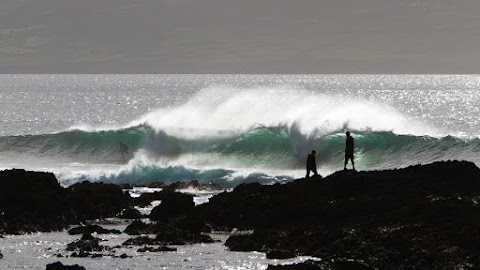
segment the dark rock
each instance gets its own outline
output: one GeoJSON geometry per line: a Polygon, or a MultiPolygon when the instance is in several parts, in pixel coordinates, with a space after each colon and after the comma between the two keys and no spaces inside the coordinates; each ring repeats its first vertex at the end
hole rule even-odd
{"type": "Polygon", "coordinates": [[[102,240],[101,239],[94,237],[90,234],[88,233],[84,233],[81,239],[77,241],[67,244],[67,251],[81,251],[85,252],[98,251],[108,250],[110,248],[101,245],[98,243],[102,240]]]}
{"type": "Polygon", "coordinates": [[[267,270],[376,270],[360,262],[343,260],[335,261],[332,263],[325,261],[315,261],[309,260],[303,263],[284,265],[277,265],[279,266],[269,265],[267,270]]]}
{"type": "Polygon", "coordinates": [[[162,192],[155,191],[157,192],[149,193],[144,193],[140,195],[141,196],[137,198],[133,198],[133,205],[144,207],[148,206],[154,201],[164,200],[163,199],[166,193],[162,191],[162,192]]]}
{"type": "Polygon", "coordinates": [[[153,234],[157,234],[154,242],[148,242],[150,241],[148,237],[140,237],[127,240],[126,243],[136,245],[153,245],[157,244],[174,245],[181,245],[199,243],[211,243],[215,241],[209,236],[202,233],[205,224],[197,219],[194,218],[190,219],[175,219],[168,222],[159,222],[150,224],[146,224],[138,220],[136,220],[126,228],[124,232],[130,235],[153,234]],[[141,242],[146,240],[147,242],[141,242]]]}
{"type": "Polygon", "coordinates": [[[64,265],[60,262],[54,262],[56,263],[49,264],[46,266],[46,270],[87,270],[83,267],[78,265],[64,265]]]}
{"type": "Polygon", "coordinates": [[[123,209],[130,207],[131,199],[128,195],[124,194],[119,186],[87,182],[76,184],[66,189],[61,187],[52,173],[29,172],[14,169],[0,172],[0,214],[0,234],[18,234],[42,231],[56,231],[61,230],[71,224],[77,224],[88,219],[95,219],[113,217],[123,209]]]}
{"type": "Polygon", "coordinates": [[[69,214],[68,201],[65,195],[65,191],[58,183],[54,175],[50,173],[30,172],[23,170],[14,169],[10,170],[0,171],[0,184],[2,188],[0,190],[0,233],[13,234],[19,234],[40,231],[50,231],[61,230],[73,220],[69,214]]]}
{"type": "Polygon", "coordinates": [[[146,246],[137,250],[137,252],[164,252],[177,251],[177,249],[176,248],[172,248],[162,245],[155,248],[150,246],[146,246]]]}
{"type": "Polygon", "coordinates": [[[122,213],[117,217],[124,219],[135,219],[142,218],[143,216],[140,212],[139,210],[133,208],[129,208],[122,211],[122,213]]]}
{"type": "Polygon", "coordinates": [[[195,206],[193,201],[193,197],[194,196],[175,192],[165,193],[162,199],[162,203],[154,208],[151,212],[149,216],[150,219],[160,221],[165,221],[178,216],[185,214],[189,211],[193,210],[195,206]]]}
{"type": "Polygon", "coordinates": [[[195,180],[186,182],[182,181],[172,183],[168,185],[161,183],[157,183],[149,184],[148,187],[155,188],[163,188],[162,192],[145,193],[141,194],[140,197],[133,199],[133,205],[144,207],[150,205],[152,201],[159,200],[165,201],[165,197],[169,197],[173,193],[177,193],[176,191],[180,189],[190,188],[194,188],[199,190],[218,191],[223,191],[224,189],[223,187],[217,184],[202,184],[195,180]]]}
{"type": "Polygon", "coordinates": [[[4,257],[2,253],[0,253],[0,259],[2,259],[4,257]]]}
{"type": "Polygon", "coordinates": [[[198,190],[219,191],[223,191],[224,189],[225,188],[220,185],[215,183],[211,183],[203,184],[199,182],[197,181],[199,180],[194,180],[190,181],[179,181],[175,182],[163,187],[163,191],[168,192],[174,192],[178,190],[190,188],[193,188],[198,190]]]}
{"type": "Polygon", "coordinates": [[[156,240],[147,236],[139,236],[141,237],[131,238],[122,243],[123,246],[137,246],[152,245],[156,245],[159,243],[156,240]]]}
{"type": "Polygon", "coordinates": [[[114,230],[105,229],[98,225],[88,225],[86,226],[76,227],[69,230],[68,232],[70,235],[85,234],[90,234],[95,232],[98,234],[120,234],[122,233],[118,230],[112,229],[114,230]]]}
{"type": "Polygon", "coordinates": [[[90,220],[117,216],[122,210],[130,207],[131,199],[129,195],[124,193],[120,187],[113,184],[93,183],[86,181],[75,184],[69,187],[68,188],[68,199],[72,208],[73,208],[78,219],[83,220],[90,220]]]}
{"type": "Polygon", "coordinates": [[[272,250],[268,252],[267,251],[266,258],[269,259],[287,259],[296,257],[296,255],[294,252],[286,250],[272,250]]]}
{"type": "Polygon", "coordinates": [[[360,262],[356,261],[339,260],[335,260],[332,264],[332,270],[375,270],[375,269],[364,264],[360,262]]]}
{"type": "Polygon", "coordinates": [[[200,243],[211,243],[216,242],[209,236],[201,233],[197,231],[192,231],[185,229],[180,228],[182,227],[177,226],[173,226],[167,223],[168,224],[157,224],[156,231],[157,235],[155,240],[166,245],[182,245],[200,243]]]}
{"type": "Polygon", "coordinates": [[[353,260],[334,263],[332,267],[348,267],[370,269],[450,269],[467,266],[478,267],[479,249],[480,211],[475,202],[480,194],[480,171],[473,163],[453,161],[414,166],[398,170],[363,172],[340,171],[320,180],[302,179],[283,185],[262,186],[258,184],[241,185],[232,192],[220,194],[212,198],[208,204],[198,206],[186,218],[191,216],[200,218],[217,229],[254,229],[254,234],[233,236],[224,243],[232,250],[270,252],[276,250],[287,250],[299,255],[308,255],[330,260],[340,257],[353,260]]]}
{"type": "Polygon", "coordinates": [[[123,259],[131,257],[124,253],[120,255],[119,258],[123,259]]]}
{"type": "Polygon", "coordinates": [[[266,270],[334,270],[330,268],[328,263],[319,262],[313,261],[307,261],[303,263],[294,264],[280,265],[269,265],[266,270]]]}
{"type": "Polygon", "coordinates": [[[78,258],[88,258],[92,256],[92,253],[90,252],[84,251],[81,251],[77,252],[73,252],[71,255],[71,257],[78,258]]]}
{"type": "Polygon", "coordinates": [[[140,220],[135,220],[129,225],[128,225],[124,231],[124,233],[131,235],[151,234],[154,234],[156,230],[155,231],[154,225],[145,223],[140,220]]]}

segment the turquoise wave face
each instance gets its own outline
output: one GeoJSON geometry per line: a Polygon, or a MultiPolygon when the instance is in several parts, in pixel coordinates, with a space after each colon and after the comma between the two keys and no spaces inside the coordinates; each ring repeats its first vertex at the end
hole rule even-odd
{"type": "Polygon", "coordinates": [[[27,153],[34,156],[43,157],[67,157],[74,160],[83,161],[113,162],[118,160],[119,152],[119,142],[123,142],[130,146],[131,151],[138,149],[144,144],[146,136],[152,131],[147,127],[140,126],[121,130],[112,130],[91,132],[75,130],[51,134],[16,136],[10,136],[0,137],[0,153],[27,153]]]}
{"type": "MultiPolygon", "coordinates": [[[[75,130],[53,134],[0,137],[0,153],[26,153],[36,156],[66,156],[83,161],[100,162],[105,163],[118,161],[120,154],[119,141],[128,144],[131,155],[140,150],[149,153],[151,158],[175,160],[182,156],[191,155],[224,157],[229,160],[236,160],[240,163],[250,160],[249,165],[261,162],[268,167],[277,168],[279,163],[292,169],[302,167],[305,157],[312,148],[317,150],[317,162],[326,164],[338,162],[343,156],[345,144],[345,136],[342,131],[324,135],[315,134],[301,135],[295,134],[287,127],[258,127],[235,135],[215,136],[204,135],[187,139],[180,136],[169,135],[163,131],[155,131],[147,126],[139,126],[126,129],[90,132],[75,130]]],[[[465,140],[449,136],[441,138],[435,138],[427,136],[399,135],[390,132],[352,131],[355,142],[355,152],[357,159],[361,160],[367,165],[392,165],[401,166],[405,160],[423,162],[427,162],[443,158],[454,158],[476,160],[476,155],[480,150],[480,139],[465,140]]],[[[217,168],[223,168],[222,160],[217,160],[217,168]]]]}
{"type": "MultiPolygon", "coordinates": [[[[127,169],[123,168],[117,172],[99,175],[96,179],[104,182],[145,183],[160,181],[167,182],[196,179],[205,182],[215,182],[231,186],[243,182],[256,182],[269,183],[292,180],[291,176],[272,176],[267,171],[292,171],[304,169],[307,154],[313,149],[317,149],[317,163],[320,169],[327,168],[331,171],[343,168],[345,137],[343,131],[326,134],[301,134],[292,127],[257,127],[243,132],[208,135],[193,136],[187,130],[170,134],[165,131],[157,131],[144,125],[119,130],[99,131],[90,132],[75,130],[53,134],[0,137],[0,152],[3,156],[20,154],[58,161],[64,158],[74,162],[93,164],[125,164],[121,156],[119,142],[129,145],[129,154],[127,158],[135,164],[127,169]],[[235,173],[248,168],[250,172],[238,177],[235,173]]],[[[452,159],[467,160],[479,163],[480,139],[465,140],[449,136],[441,138],[436,138],[425,136],[400,135],[390,132],[352,131],[355,142],[355,159],[356,167],[363,170],[398,168],[415,164],[452,159]]]]}

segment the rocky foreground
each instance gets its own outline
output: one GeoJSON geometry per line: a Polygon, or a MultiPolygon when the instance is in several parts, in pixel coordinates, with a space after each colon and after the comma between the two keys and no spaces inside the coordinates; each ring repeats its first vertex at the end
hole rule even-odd
{"type": "MultiPolygon", "coordinates": [[[[120,217],[134,219],[124,232],[133,236],[125,245],[137,245],[148,249],[161,251],[174,250],[165,245],[171,245],[212,242],[207,233],[213,230],[230,231],[234,229],[254,231],[250,234],[232,235],[225,244],[230,250],[266,252],[268,258],[285,258],[306,255],[322,258],[322,261],[312,261],[293,266],[270,266],[271,269],[480,269],[480,169],[470,162],[450,161],[396,170],[363,172],[341,171],[324,178],[299,179],[291,183],[266,186],[255,184],[242,185],[229,192],[224,192],[210,199],[209,203],[194,207],[192,196],[175,192],[172,188],[134,198],[123,192],[120,186],[84,182],[65,188],[60,187],[52,174],[12,170],[0,172],[0,234],[16,234],[29,232],[58,230],[93,219],[120,217]],[[152,200],[162,200],[162,204],[153,209],[148,218],[153,221],[149,225],[135,218],[144,217],[132,207],[148,205],[152,200]],[[150,238],[141,234],[155,234],[156,238],[150,238]]],[[[78,254],[92,255],[81,248],[86,242],[92,248],[90,233],[101,231],[103,228],[89,227],[75,230],[84,236],[70,248],[78,254]]]]}

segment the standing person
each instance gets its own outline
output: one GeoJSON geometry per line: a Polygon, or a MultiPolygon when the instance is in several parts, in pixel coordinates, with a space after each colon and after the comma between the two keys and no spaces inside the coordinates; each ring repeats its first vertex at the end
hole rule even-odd
{"type": "Polygon", "coordinates": [[[118,142],[120,146],[120,152],[122,156],[122,159],[125,159],[125,157],[123,156],[128,155],[128,149],[129,149],[128,145],[127,145],[124,143],[120,141],[118,142]]]}
{"type": "Polygon", "coordinates": [[[315,174],[313,175],[316,176],[318,175],[317,170],[315,157],[316,153],[316,150],[312,150],[310,154],[308,155],[307,160],[306,169],[307,171],[306,178],[309,178],[310,171],[311,171],[315,174]]]}
{"type": "Polygon", "coordinates": [[[349,131],[347,131],[346,134],[346,144],[345,153],[344,170],[346,170],[346,166],[348,163],[349,158],[352,162],[353,170],[355,170],[354,161],[354,154],[353,156],[354,148],[354,140],[349,131]]]}

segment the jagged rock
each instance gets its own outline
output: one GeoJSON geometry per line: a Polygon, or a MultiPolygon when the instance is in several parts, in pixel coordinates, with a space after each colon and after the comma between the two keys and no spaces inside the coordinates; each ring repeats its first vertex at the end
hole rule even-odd
{"type": "Polygon", "coordinates": [[[292,264],[282,265],[269,265],[266,270],[334,270],[330,268],[328,263],[319,262],[313,261],[307,261],[303,263],[292,264]]]}
{"type": "Polygon", "coordinates": [[[61,230],[71,224],[77,224],[88,219],[96,219],[116,216],[122,209],[130,207],[131,199],[128,195],[124,194],[119,186],[87,182],[76,184],[68,188],[62,188],[59,184],[54,175],[50,173],[32,172],[14,169],[10,170],[0,171],[0,214],[0,233],[18,234],[42,231],[56,231],[61,230]]]}
{"type": "Polygon", "coordinates": [[[147,224],[143,222],[140,220],[134,220],[132,223],[125,228],[124,233],[126,233],[130,235],[152,234],[156,233],[155,232],[155,230],[153,224],[147,224]]]}
{"type": "Polygon", "coordinates": [[[179,181],[175,182],[163,187],[163,191],[170,192],[174,192],[181,189],[193,188],[199,190],[207,190],[214,191],[212,190],[218,191],[225,190],[223,189],[225,188],[220,185],[215,183],[211,183],[203,184],[199,182],[197,181],[199,180],[194,180],[190,181],[179,181]]]}
{"type": "Polygon", "coordinates": [[[127,255],[127,254],[124,253],[120,255],[119,258],[123,259],[132,257],[127,255]]]}
{"type": "Polygon", "coordinates": [[[137,252],[162,252],[177,251],[177,249],[176,248],[172,248],[162,245],[155,248],[150,246],[146,246],[137,250],[137,252]]]}
{"type": "Polygon", "coordinates": [[[193,210],[195,206],[193,200],[193,196],[181,193],[173,192],[163,194],[162,203],[154,208],[151,212],[149,216],[150,219],[160,221],[165,221],[178,216],[185,214],[189,211],[193,210]]]}
{"type": "Polygon", "coordinates": [[[129,208],[122,211],[122,213],[117,217],[124,219],[135,219],[142,218],[143,216],[140,212],[139,210],[133,208],[129,208]]]}
{"type": "Polygon", "coordinates": [[[71,257],[80,258],[100,258],[104,256],[103,254],[99,253],[94,253],[87,251],[80,251],[78,252],[73,252],[71,255],[71,257]]]}
{"type": "Polygon", "coordinates": [[[68,187],[68,199],[71,206],[80,220],[89,220],[116,216],[124,209],[130,207],[131,199],[129,195],[124,193],[122,189],[118,186],[113,184],[93,183],[86,181],[68,187]]]}
{"type": "Polygon", "coordinates": [[[141,237],[131,238],[122,243],[123,246],[138,246],[151,245],[155,245],[159,243],[154,239],[147,236],[139,236],[141,237]]]}
{"type": "Polygon", "coordinates": [[[54,262],[56,263],[49,264],[46,266],[46,270],[87,270],[83,267],[81,266],[74,264],[76,265],[64,265],[60,262],[54,262]]]}
{"type": "Polygon", "coordinates": [[[267,270],[375,270],[375,269],[364,264],[360,262],[343,260],[335,261],[332,263],[325,261],[315,261],[309,260],[303,263],[284,265],[277,265],[279,266],[269,265],[267,270]]]}
{"type": "Polygon", "coordinates": [[[115,229],[109,230],[110,229],[105,229],[98,225],[88,225],[86,226],[76,227],[69,230],[68,233],[68,234],[72,235],[83,234],[90,234],[95,232],[98,234],[121,234],[121,232],[120,231],[115,229]]]}
{"type": "Polygon", "coordinates": [[[211,243],[215,241],[210,236],[202,234],[203,229],[206,227],[204,223],[194,218],[190,219],[175,219],[168,222],[161,222],[149,224],[146,224],[139,220],[136,220],[125,229],[124,232],[130,235],[151,234],[157,234],[154,242],[150,242],[149,237],[140,237],[127,240],[124,244],[145,245],[153,245],[161,243],[167,245],[181,245],[199,243],[211,243]]]}
{"type": "Polygon", "coordinates": [[[357,261],[339,260],[335,260],[332,264],[332,270],[375,270],[375,269],[363,263],[357,261]]]}
{"type": "Polygon", "coordinates": [[[53,173],[29,172],[22,170],[14,169],[10,170],[0,171],[0,233],[13,234],[19,234],[40,231],[48,231],[61,230],[74,219],[69,214],[68,201],[65,196],[65,190],[58,183],[53,173]]]}
{"type": "Polygon", "coordinates": [[[294,252],[286,250],[272,250],[267,252],[266,257],[268,259],[287,259],[296,257],[296,255],[294,252]]]}
{"type": "MultiPolygon", "coordinates": [[[[329,260],[339,257],[365,262],[368,267],[380,269],[453,269],[459,265],[478,267],[480,254],[479,245],[480,220],[479,209],[475,202],[480,194],[480,170],[471,162],[442,162],[396,170],[364,172],[341,171],[320,180],[302,179],[283,185],[264,186],[257,184],[241,185],[232,192],[220,194],[212,198],[208,204],[197,206],[193,212],[186,217],[201,217],[215,228],[232,229],[255,229],[252,235],[231,236],[225,243],[231,250],[267,252],[280,249],[329,260]]],[[[348,262],[338,267],[346,267],[354,262],[348,262]]]]}
{"type": "Polygon", "coordinates": [[[100,243],[101,239],[94,237],[89,233],[84,233],[81,239],[77,241],[67,244],[67,251],[81,251],[85,252],[98,251],[108,250],[109,248],[98,244],[100,243]]]}
{"type": "Polygon", "coordinates": [[[183,228],[180,226],[176,226],[175,223],[166,223],[164,224],[157,224],[156,231],[157,235],[155,240],[162,243],[166,245],[182,245],[200,243],[211,243],[215,242],[209,235],[205,235],[198,231],[194,231],[183,228]]]}

